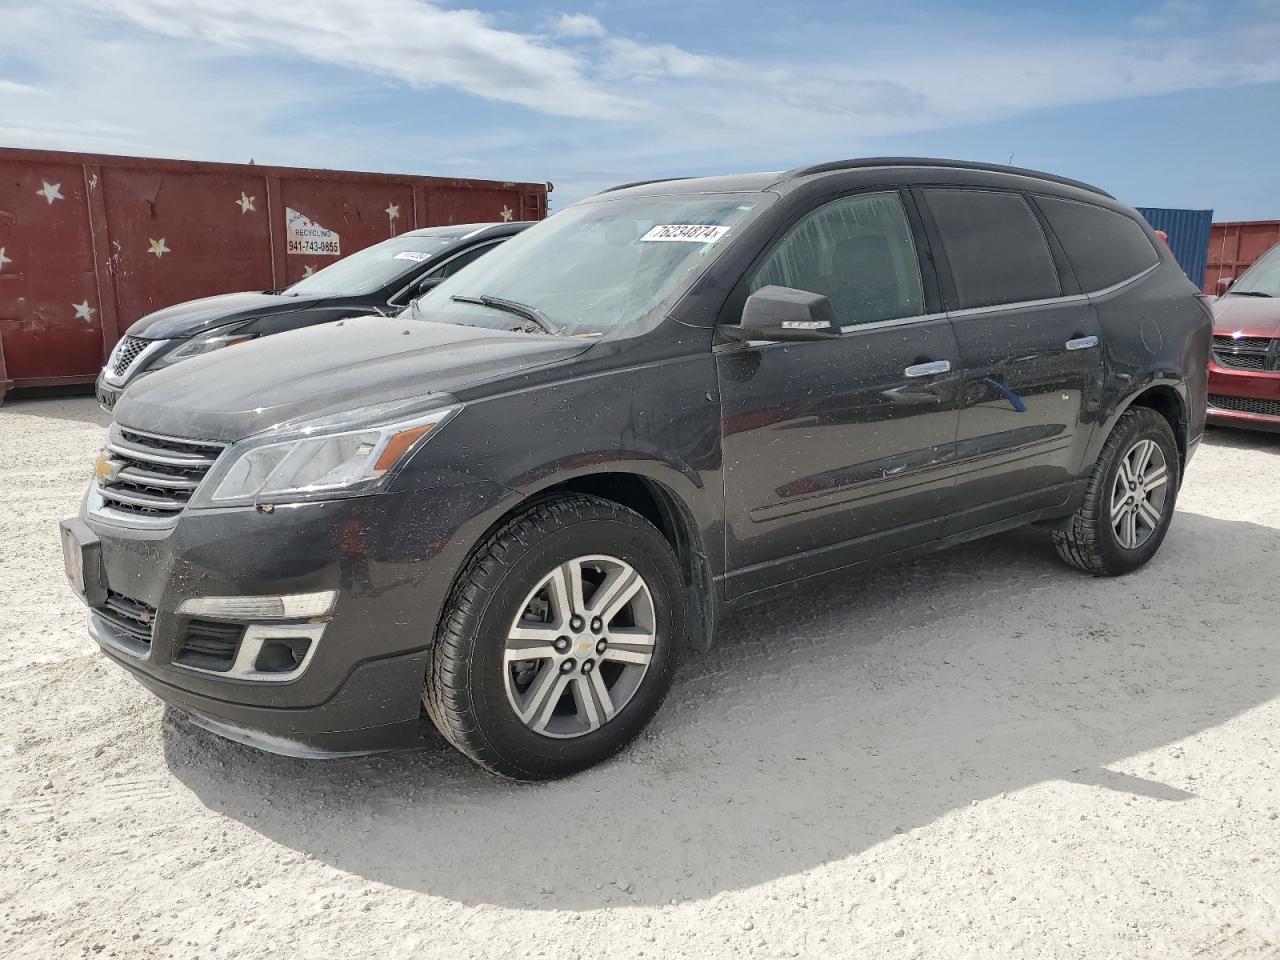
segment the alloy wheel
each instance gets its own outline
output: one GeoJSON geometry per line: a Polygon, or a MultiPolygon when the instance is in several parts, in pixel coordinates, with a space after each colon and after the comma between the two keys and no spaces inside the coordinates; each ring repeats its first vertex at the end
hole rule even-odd
{"type": "Polygon", "coordinates": [[[570,738],[586,735],[612,720],[635,694],[653,658],[656,633],[654,601],[647,583],[629,563],[607,555],[589,555],[568,560],[549,571],[526,597],[508,631],[503,662],[505,690],[514,712],[529,729],[547,737],[570,738]]]}
{"type": "Polygon", "coordinates": [[[1168,497],[1168,468],[1164,454],[1159,445],[1150,439],[1142,439],[1135,444],[1120,459],[1112,490],[1110,518],[1119,546],[1131,550],[1138,549],[1154,535],[1162,519],[1168,497]]]}

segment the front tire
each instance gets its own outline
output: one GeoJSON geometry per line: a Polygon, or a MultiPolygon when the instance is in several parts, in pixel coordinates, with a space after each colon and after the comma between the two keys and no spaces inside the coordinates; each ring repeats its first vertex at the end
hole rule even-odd
{"type": "Polygon", "coordinates": [[[1115,576],[1130,572],[1148,562],[1161,545],[1172,520],[1180,481],[1181,463],[1173,431],[1165,418],[1151,408],[1135,407],[1125,411],[1108,438],[1092,473],[1080,508],[1052,535],[1059,557],[1074,567],[1099,576],[1115,576]]]}
{"type": "Polygon", "coordinates": [[[610,757],[635,737],[656,713],[670,687],[687,632],[686,599],[674,553],[659,531],[632,510],[601,498],[573,494],[541,500],[520,511],[479,545],[454,586],[439,627],[424,686],[423,702],[435,726],[459,750],[494,773],[520,780],[550,779],[575,773],[610,757]]]}

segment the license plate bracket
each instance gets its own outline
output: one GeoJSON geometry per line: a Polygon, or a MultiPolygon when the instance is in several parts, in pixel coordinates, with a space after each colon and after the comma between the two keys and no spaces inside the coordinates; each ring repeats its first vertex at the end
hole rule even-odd
{"type": "Polygon", "coordinates": [[[102,563],[102,545],[100,540],[87,525],[78,519],[63,520],[59,525],[62,545],[65,572],[73,590],[90,606],[102,606],[106,600],[107,592],[102,563]]]}

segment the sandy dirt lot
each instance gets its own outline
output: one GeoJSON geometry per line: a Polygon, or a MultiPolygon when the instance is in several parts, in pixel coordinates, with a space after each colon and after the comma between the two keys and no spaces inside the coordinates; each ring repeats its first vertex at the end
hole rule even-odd
{"type": "Polygon", "coordinates": [[[99,655],[85,632],[83,611],[64,584],[55,521],[75,511],[105,424],[90,400],[11,401],[0,414],[0,957],[525,958],[815,957],[1248,958],[1280,955],[1280,436],[1212,432],[1192,466],[1169,539],[1151,566],[1122,580],[1096,580],[1061,567],[1042,531],[1021,531],[817,590],[734,618],[714,651],[689,658],[664,711],[643,739],[617,760],[564,783],[511,785],[478,771],[438,740],[415,752],[325,763],[284,760],[222,741],[169,712],[99,655]]]}

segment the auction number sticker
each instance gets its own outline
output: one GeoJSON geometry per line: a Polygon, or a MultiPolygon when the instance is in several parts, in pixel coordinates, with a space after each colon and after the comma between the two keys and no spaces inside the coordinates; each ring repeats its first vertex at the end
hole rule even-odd
{"type": "Polygon", "coordinates": [[[407,260],[415,262],[422,262],[430,258],[430,253],[415,251],[402,251],[395,254],[394,259],[401,260],[407,260]]]}
{"type": "Polygon", "coordinates": [[[712,225],[667,224],[665,225],[656,225],[640,238],[642,242],[682,242],[715,243],[729,231],[729,226],[712,225]]]}
{"type": "Polygon", "coordinates": [[[298,211],[286,207],[286,248],[288,254],[341,256],[339,234],[313,221],[298,211]]]}

